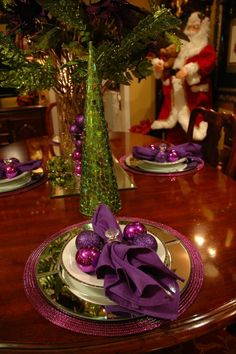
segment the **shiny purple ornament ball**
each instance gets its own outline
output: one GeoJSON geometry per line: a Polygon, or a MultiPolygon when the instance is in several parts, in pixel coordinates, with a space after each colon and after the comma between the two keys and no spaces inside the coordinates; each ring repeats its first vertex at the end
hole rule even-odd
{"type": "Polygon", "coordinates": [[[151,250],[157,251],[158,245],[156,239],[152,235],[147,233],[142,233],[144,234],[139,234],[137,235],[130,241],[132,245],[143,247],[147,247],[153,249],[151,250]]]}
{"type": "Polygon", "coordinates": [[[81,152],[77,150],[74,150],[72,154],[72,159],[75,161],[80,161],[82,156],[81,152]]]}
{"type": "Polygon", "coordinates": [[[74,123],[70,126],[69,131],[70,129],[70,134],[75,135],[75,134],[79,134],[80,133],[80,129],[77,124],[74,123]]]}
{"type": "Polygon", "coordinates": [[[76,257],[75,255],[76,262],[79,267],[83,272],[90,273],[94,272],[100,255],[100,250],[97,248],[92,246],[89,246],[85,247],[81,247],[76,253],[76,257]]]}
{"type": "Polygon", "coordinates": [[[74,172],[77,177],[81,176],[82,168],[82,166],[80,162],[76,162],[75,169],[74,167],[74,172]]]}
{"type": "Polygon", "coordinates": [[[134,239],[132,238],[138,234],[146,233],[146,228],[142,223],[138,222],[132,222],[128,224],[127,224],[124,229],[123,234],[124,239],[127,240],[134,239]]]}
{"type": "Polygon", "coordinates": [[[78,234],[75,240],[75,244],[77,249],[84,247],[95,247],[101,250],[104,244],[104,243],[101,237],[93,231],[91,230],[85,230],[78,234]]]}
{"type": "Polygon", "coordinates": [[[174,150],[176,149],[172,149],[168,152],[167,157],[167,161],[170,162],[174,162],[178,160],[179,158],[178,153],[174,150]]]}
{"type": "Polygon", "coordinates": [[[84,116],[81,114],[77,115],[75,118],[75,122],[77,125],[78,126],[81,128],[85,127],[84,126],[84,116]]]}
{"type": "Polygon", "coordinates": [[[17,169],[13,166],[11,165],[7,165],[5,169],[5,173],[7,178],[10,178],[8,179],[16,177],[18,172],[17,173],[17,169]]]}
{"type": "Polygon", "coordinates": [[[77,139],[75,142],[75,146],[77,151],[81,152],[82,151],[82,147],[83,143],[81,139],[77,139]]]}
{"type": "Polygon", "coordinates": [[[166,158],[167,156],[166,152],[162,151],[158,151],[155,157],[155,161],[160,162],[166,162],[166,158]]]}

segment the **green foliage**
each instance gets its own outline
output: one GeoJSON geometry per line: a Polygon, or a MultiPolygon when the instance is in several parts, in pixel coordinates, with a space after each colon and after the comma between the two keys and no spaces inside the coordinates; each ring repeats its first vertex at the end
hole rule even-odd
{"type": "Polygon", "coordinates": [[[52,184],[54,186],[69,187],[73,184],[74,180],[74,176],[73,171],[71,167],[72,161],[69,160],[71,159],[65,159],[61,156],[57,156],[52,158],[52,159],[48,161],[47,170],[48,168],[48,178],[52,184]]]}
{"type": "MultiPolygon", "coordinates": [[[[60,85],[62,70],[66,70],[66,74],[76,86],[87,78],[88,43],[92,38],[96,53],[97,72],[100,80],[128,85],[134,77],[142,79],[152,73],[151,64],[146,57],[149,45],[155,43],[158,48],[173,42],[180,46],[179,36],[181,37],[179,30],[180,22],[167,8],[159,8],[154,14],[142,10],[122,0],[115,2],[123,12],[132,11],[132,16],[137,15],[134,27],[125,25],[119,30],[117,26],[117,14],[113,13],[114,19],[109,15],[105,20],[101,17],[88,15],[86,3],[81,0],[38,0],[26,2],[19,0],[1,0],[0,5],[6,7],[5,13],[12,17],[15,11],[15,17],[13,23],[8,24],[9,36],[4,36],[1,32],[0,39],[0,48],[1,62],[8,66],[9,70],[0,72],[0,87],[16,87],[20,90],[43,89],[60,85]],[[30,46],[25,50],[18,49],[15,45],[12,30],[14,26],[19,34],[28,38],[30,46]],[[19,20],[17,27],[15,23],[18,19],[18,13],[23,13],[17,9],[24,4],[24,11],[34,5],[32,18],[27,17],[19,20]],[[45,11],[38,11],[39,4],[45,11]]],[[[95,3],[97,7],[103,1],[95,3]]]]}

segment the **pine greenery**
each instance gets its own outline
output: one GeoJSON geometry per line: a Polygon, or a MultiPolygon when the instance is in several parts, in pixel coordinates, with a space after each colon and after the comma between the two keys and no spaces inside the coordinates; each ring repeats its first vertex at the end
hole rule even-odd
{"type": "Polygon", "coordinates": [[[168,9],[160,7],[153,13],[130,4],[124,0],[110,0],[111,4],[118,8],[112,13],[112,7],[104,8],[104,0],[95,3],[90,6],[84,0],[0,0],[0,8],[1,14],[7,22],[7,34],[0,32],[0,50],[1,64],[5,65],[6,70],[0,70],[0,87],[14,87],[21,91],[53,88],[59,91],[66,76],[75,86],[83,82],[87,75],[88,45],[89,41],[93,41],[96,53],[97,70],[101,81],[108,83],[130,84],[134,76],[141,80],[152,73],[150,61],[146,58],[149,45],[155,43],[157,48],[172,42],[180,43],[179,21],[168,9]],[[19,49],[16,45],[16,34],[28,40],[28,49],[19,49]],[[104,12],[105,16],[99,16],[100,3],[104,12]],[[125,22],[125,15],[130,15],[130,23],[125,22]]]}

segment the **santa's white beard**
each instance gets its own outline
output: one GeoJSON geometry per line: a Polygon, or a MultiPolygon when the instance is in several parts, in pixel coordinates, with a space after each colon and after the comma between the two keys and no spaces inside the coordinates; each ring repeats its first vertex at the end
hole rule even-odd
{"type": "Polygon", "coordinates": [[[190,41],[189,42],[185,41],[181,42],[183,43],[180,51],[176,59],[175,60],[173,67],[175,69],[181,69],[186,63],[187,59],[188,59],[200,53],[202,49],[206,47],[208,43],[208,28],[203,25],[203,26],[198,32],[194,33],[190,31],[185,30],[184,33],[188,36],[190,41]]]}

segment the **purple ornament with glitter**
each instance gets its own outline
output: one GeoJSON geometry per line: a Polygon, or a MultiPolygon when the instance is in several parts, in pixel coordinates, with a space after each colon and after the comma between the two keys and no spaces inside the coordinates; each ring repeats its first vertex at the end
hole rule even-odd
{"type": "Polygon", "coordinates": [[[142,234],[147,232],[146,228],[142,223],[138,222],[133,222],[128,224],[127,224],[124,229],[123,233],[123,237],[126,241],[127,240],[133,239],[134,236],[138,234],[142,234]]]}
{"type": "Polygon", "coordinates": [[[147,247],[153,249],[151,250],[157,251],[158,247],[157,241],[156,241],[155,237],[148,233],[141,233],[143,234],[138,234],[129,241],[129,244],[132,245],[143,247],[147,247]]]}
{"type": "Polygon", "coordinates": [[[81,247],[76,253],[76,262],[79,267],[83,272],[88,273],[93,273],[95,270],[100,254],[100,250],[97,248],[93,246],[88,246],[86,247],[81,247]]]}
{"type": "Polygon", "coordinates": [[[75,242],[77,250],[83,247],[87,247],[92,246],[102,250],[104,243],[101,237],[93,231],[91,230],[86,230],[77,235],[75,242]]]}

